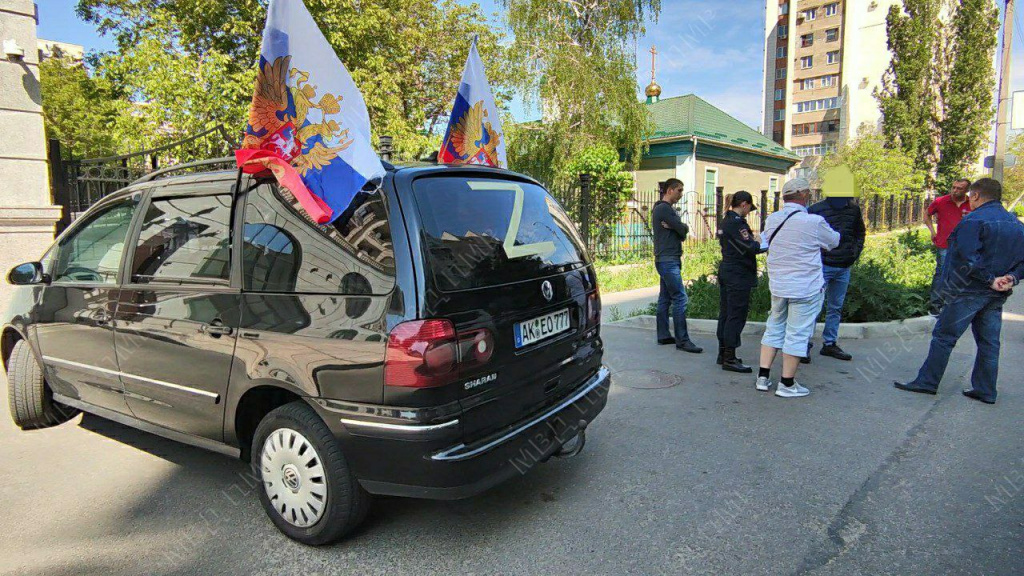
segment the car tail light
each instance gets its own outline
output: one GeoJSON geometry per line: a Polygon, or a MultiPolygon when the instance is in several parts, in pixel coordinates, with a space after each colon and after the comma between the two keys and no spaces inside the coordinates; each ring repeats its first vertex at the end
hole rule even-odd
{"type": "Polygon", "coordinates": [[[394,327],[389,336],[384,367],[384,385],[422,388],[442,386],[457,378],[459,358],[458,341],[453,324],[449,320],[431,319],[404,322],[394,327]]]}
{"type": "Polygon", "coordinates": [[[595,290],[587,296],[587,328],[590,329],[597,327],[600,323],[601,309],[601,304],[599,291],[595,290]]]}
{"type": "Polygon", "coordinates": [[[495,345],[493,336],[490,330],[484,329],[480,329],[459,334],[461,358],[461,364],[465,366],[472,366],[486,364],[492,357],[495,345]]]}

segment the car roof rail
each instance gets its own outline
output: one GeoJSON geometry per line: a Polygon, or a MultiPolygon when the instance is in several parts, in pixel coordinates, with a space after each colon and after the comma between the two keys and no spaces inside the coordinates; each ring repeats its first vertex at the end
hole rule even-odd
{"type": "Polygon", "coordinates": [[[132,186],[143,183],[149,182],[173,172],[224,164],[235,164],[235,157],[226,156],[218,158],[197,161],[174,165],[159,169],[144,175],[130,184],[132,186]]]}

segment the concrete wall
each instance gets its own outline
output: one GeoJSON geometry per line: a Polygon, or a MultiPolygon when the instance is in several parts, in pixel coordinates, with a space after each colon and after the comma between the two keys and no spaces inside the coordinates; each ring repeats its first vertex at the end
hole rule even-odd
{"type": "Polygon", "coordinates": [[[54,224],[60,217],[60,208],[52,205],[51,201],[38,72],[38,54],[34,3],[28,0],[0,0],[0,44],[7,40],[13,40],[26,51],[22,61],[8,60],[5,54],[0,54],[0,134],[5,135],[0,140],[0,271],[5,279],[0,284],[0,308],[6,309],[10,288],[6,282],[6,273],[14,264],[38,258],[53,240],[54,224]]]}

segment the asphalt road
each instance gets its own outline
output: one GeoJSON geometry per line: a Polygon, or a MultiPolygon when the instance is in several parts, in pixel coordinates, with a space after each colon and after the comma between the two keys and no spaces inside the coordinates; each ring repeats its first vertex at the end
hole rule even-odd
{"type": "MultiPolygon", "coordinates": [[[[783,400],[754,390],[751,378],[717,371],[711,355],[694,356],[653,345],[650,331],[606,327],[607,361],[617,374],[608,408],[589,429],[587,449],[576,459],[550,462],[479,497],[451,503],[398,499],[379,499],[359,533],[335,546],[313,549],[291,542],[274,529],[255,498],[254,484],[241,463],[86,415],[49,431],[18,432],[7,418],[0,419],[0,574],[704,574],[1024,574],[1024,389],[1020,360],[1024,355],[1024,298],[1017,295],[1005,319],[999,404],[989,407],[963,398],[959,392],[968,377],[974,347],[969,336],[961,341],[937,398],[894,391],[891,379],[912,377],[924,355],[926,337],[844,342],[857,359],[849,364],[818,356],[798,377],[813,393],[808,398],[783,400]]],[[[750,361],[756,355],[756,342],[749,340],[740,352],[750,361]]]]}

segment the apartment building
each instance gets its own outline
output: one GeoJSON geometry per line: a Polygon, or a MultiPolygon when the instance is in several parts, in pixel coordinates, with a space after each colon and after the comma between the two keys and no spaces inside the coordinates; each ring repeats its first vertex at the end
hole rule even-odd
{"type": "Polygon", "coordinates": [[[873,92],[879,87],[891,56],[888,50],[885,25],[889,8],[901,0],[766,0],[764,106],[763,133],[804,159],[797,168],[809,168],[814,161],[856,134],[861,125],[880,126],[881,116],[873,92]]]}

